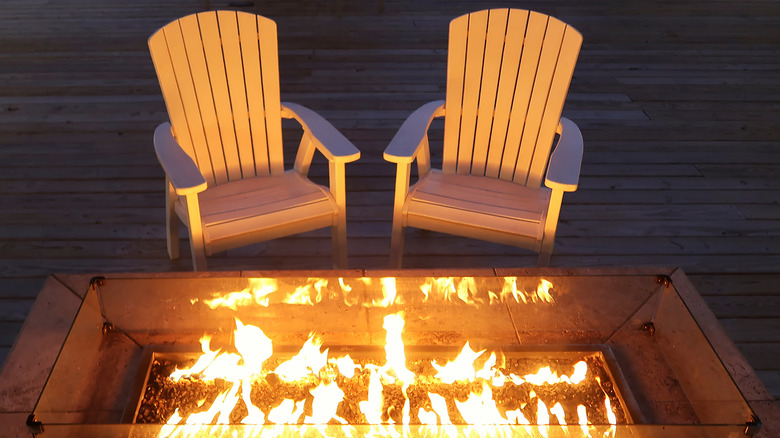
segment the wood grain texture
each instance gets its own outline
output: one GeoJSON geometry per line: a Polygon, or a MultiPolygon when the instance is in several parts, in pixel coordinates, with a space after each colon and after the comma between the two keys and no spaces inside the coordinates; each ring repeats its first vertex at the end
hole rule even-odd
{"type": "MultiPolygon", "coordinates": [[[[777,307],[780,302],[780,130],[777,123],[780,93],[780,2],[766,0],[617,1],[582,2],[571,0],[516,2],[485,0],[386,0],[383,14],[374,2],[345,2],[340,17],[326,1],[261,2],[246,10],[273,18],[278,24],[281,98],[305,105],[326,117],[361,150],[363,158],[346,169],[348,240],[351,268],[386,268],[390,242],[395,166],[382,160],[382,152],[406,116],[425,102],[444,98],[449,20],[482,8],[515,6],[554,15],[583,33],[583,45],[563,112],[580,126],[585,143],[580,190],[565,197],[551,266],[679,266],[684,269],[742,351],[748,354],[771,393],[780,399],[780,363],[772,364],[767,354],[780,342],[777,307]]],[[[0,359],[6,354],[45,277],[51,273],[184,271],[192,268],[190,260],[169,261],[165,250],[164,177],[153,154],[152,132],[168,116],[147,49],[147,37],[171,20],[202,10],[202,2],[189,0],[114,2],[87,0],[56,2],[9,0],[0,2],[0,210],[0,303],[2,307],[0,359]]],[[[408,231],[405,267],[441,268],[534,266],[537,257],[521,249],[435,233],[408,231]]],[[[209,260],[212,269],[325,269],[331,266],[330,233],[325,229],[216,255],[209,260]]],[[[293,125],[283,124],[285,158],[291,165],[298,144],[293,125]]],[[[314,160],[309,174],[327,184],[327,162],[314,160]]],[[[433,123],[430,149],[442,140],[442,125],[433,123]]],[[[227,0],[212,0],[213,9],[227,8],[227,0]]],[[[443,157],[433,155],[433,165],[440,165],[443,157]]]]}

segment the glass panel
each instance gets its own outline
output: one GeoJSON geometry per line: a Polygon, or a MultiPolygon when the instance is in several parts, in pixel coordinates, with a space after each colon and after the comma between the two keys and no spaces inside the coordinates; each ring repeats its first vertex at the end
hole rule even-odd
{"type": "MultiPolygon", "coordinates": [[[[199,339],[205,334],[213,335],[211,346],[231,349],[237,320],[260,327],[273,343],[275,351],[297,351],[313,331],[321,335],[325,348],[359,350],[359,346],[385,346],[386,332],[383,326],[385,315],[404,312],[403,341],[411,353],[428,347],[457,351],[468,341],[474,349],[517,351],[533,349],[564,351],[580,346],[593,346],[607,353],[614,365],[612,381],[628,390],[621,401],[631,409],[634,421],[645,425],[617,426],[612,436],[724,436],[745,430],[751,411],[674,288],[661,287],[654,276],[589,276],[523,277],[469,277],[329,278],[287,277],[275,279],[223,278],[107,279],[103,285],[88,292],[34,413],[46,429],[46,436],[79,436],[88,426],[91,436],[115,436],[119,430],[130,436],[157,436],[161,426],[115,425],[128,415],[122,412],[138,404],[130,395],[144,378],[144,353],[158,348],[199,351],[199,339]],[[654,317],[656,333],[652,336],[640,328],[654,317]],[[103,334],[103,315],[116,329],[103,334]]],[[[526,436],[586,436],[581,427],[508,427],[498,430],[526,436]]],[[[418,427],[411,428],[427,436],[448,435],[451,430],[471,436],[478,428],[456,427],[431,430],[418,427]]],[[[289,432],[299,436],[300,431],[283,428],[233,428],[238,434],[289,432]]],[[[366,428],[330,427],[306,429],[313,434],[321,428],[336,437],[366,428]]],[[[602,436],[603,431],[590,429],[591,436],[602,436]]]]}
{"type": "Polygon", "coordinates": [[[80,422],[108,422],[117,420],[124,407],[125,402],[122,396],[128,389],[137,366],[141,348],[121,333],[111,332],[103,333],[103,320],[100,309],[99,297],[95,289],[90,289],[87,293],[36,406],[35,413],[37,420],[45,423],[80,422]]]}
{"type": "Polygon", "coordinates": [[[584,427],[571,425],[565,426],[365,426],[288,426],[281,425],[267,426],[226,425],[214,426],[182,426],[176,427],[156,425],[79,425],[46,425],[46,436],[55,438],[89,436],[95,438],[113,438],[119,436],[125,436],[129,438],[151,438],[178,437],[199,438],[214,437],[237,438],[329,437],[334,438],[350,438],[360,436],[383,436],[436,438],[477,437],[481,438],[498,437],[537,438],[541,437],[558,438],[711,438],[727,438],[744,436],[744,426],[702,425],[676,425],[654,426],[641,425],[621,426],[590,426],[584,427]]]}
{"type": "Polygon", "coordinates": [[[699,419],[704,423],[737,423],[750,421],[752,412],[744,400],[741,393],[680,297],[673,286],[664,290],[655,322],[655,337],[699,419]]]}

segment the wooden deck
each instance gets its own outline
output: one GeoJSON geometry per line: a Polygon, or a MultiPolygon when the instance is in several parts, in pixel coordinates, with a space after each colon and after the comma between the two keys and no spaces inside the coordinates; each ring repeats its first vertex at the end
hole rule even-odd
{"type": "MultiPolygon", "coordinates": [[[[382,151],[406,116],[421,103],[444,97],[447,22],[459,14],[483,8],[513,6],[552,14],[577,27],[586,38],[564,113],[580,125],[586,143],[580,190],[565,197],[552,266],[680,266],[687,272],[729,334],[776,398],[780,398],[780,33],[780,4],[774,0],[600,1],[588,5],[578,1],[385,0],[382,12],[379,1],[254,1],[257,6],[243,7],[278,21],[283,99],[307,105],[330,119],[363,152],[363,159],[347,167],[350,267],[374,268],[387,266],[394,167],[381,159],[382,151]]],[[[147,36],[173,18],[202,10],[205,1],[5,0],[0,5],[0,364],[5,358],[45,278],[52,273],[148,272],[190,270],[190,258],[169,261],[164,247],[163,176],[150,142],[155,125],[167,118],[146,46],[147,36]]],[[[405,267],[497,267],[534,265],[536,256],[519,249],[419,231],[408,232],[405,267]]],[[[331,260],[329,231],[323,230],[234,251],[209,259],[211,270],[329,268],[331,260]]],[[[324,178],[327,166],[314,164],[313,173],[324,178]]],[[[296,146],[295,130],[288,130],[289,151],[296,146]]],[[[213,0],[212,8],[227,8],[227,0],[213,0]]]]}

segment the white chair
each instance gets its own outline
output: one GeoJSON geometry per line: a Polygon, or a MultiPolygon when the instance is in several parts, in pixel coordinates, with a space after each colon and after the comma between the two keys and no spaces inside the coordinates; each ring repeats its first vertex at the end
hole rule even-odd
{"type": "Polygon", "coordinates": [[[539,253],[538,265],[548,265],[553,246],[563,193],[577,189],[583,147],[582,136],[576,125],[561,114],[582,41],[581,33],[559,20],[539,13],[515,9],[495,9],[476,12],[456,18],[450,23],[446,99],[425,104],[409,116],[384,152],[384,159],[397,164],[390,263],[392,267],[401,268],[405,227],[415,227],[527,248],[539,253]],[[432,170],[427,132],[433,118],[444,116],[442,170],[432,170]],[[417,159],[419,180],[410,188],[411,164],[417,159]]]}
{"type": "Polygon", "coordinates": [[[328,122],[312,111],[300,105],[280,102],[280,93],[276,23],[268,18],[237,11],[209,11],[183,17],[168,24],[154,33],[149,40],[150,50],[170,119],[156,129],[153,139],[157,156],[166,174],[167,196],[167,242],[170,259],[179,258],[178,225],[179,219],[188,227],[194,268],[206,269],[206,256],[232,248],[324,227],[332,227],[334,267],[347,267],[344,164],[358,159],[361,153],[328,122]],[[295,118],[304,131],[293,169],[284,171],[281,118],[295,118]],[[329,160],[329,188],[309,181],[307,174],[316,149],[329,160]]]}

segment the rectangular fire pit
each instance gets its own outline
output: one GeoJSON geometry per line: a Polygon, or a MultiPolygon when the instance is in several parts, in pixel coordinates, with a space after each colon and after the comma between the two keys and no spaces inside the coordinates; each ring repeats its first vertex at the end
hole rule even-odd
{"type": "Polygon", "coordinates": [[[585,275],[514,275],[451,276],[402,271],[361,277],[351,273],[291,273],[278,277],[149,278],[115,276],[93,280],[29,421],[30,430],[42,436],[126,436],[130,437],[205,436],[452,436],[456,435],[552,437],[691,437],[751,437],[761,425],[667,274],[585,275]],[[198,387],[203,399],[182,402],[190,407],[168,406],[175,383],[167,376],[176,368],[186,388],[198,387]],[[203,353],[213,352],[208,363],[221,363],[217,350],[237,368],[230,374],[211,377],[211,369],[189,370],[203,353]],[[209,415],[208,425],[183,425],[189,415],[209,410],[219,400],[232,398],[232,404],[209,415]],[[315,361],[303,366],[307,376],[293,381],[287,364],[305,356],[315,361]],[[341,393],[333,406],[317,413],[325,390],[341,393]],[[466,375],[451,375],[450,364],[470,356],[466,375]],[[340,361],[348,354],[355,377],[349,382],[340,361]],[[285,418],[275,409],[284,402],[291,407],[285,418]],[[246,421],[251,412],[260,412],[262,421],[246,421]]]}

